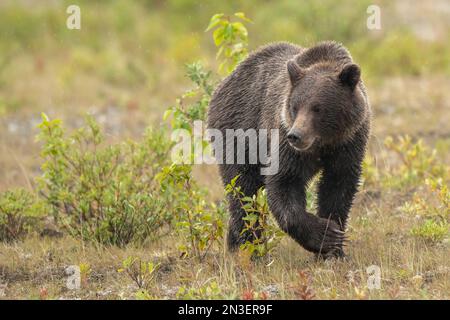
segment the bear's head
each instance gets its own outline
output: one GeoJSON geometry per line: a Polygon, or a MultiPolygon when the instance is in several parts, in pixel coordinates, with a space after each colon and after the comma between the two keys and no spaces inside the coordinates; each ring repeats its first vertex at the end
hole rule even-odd
{"type": "Polygon", "coordinates": [[[361,72],[358,65],[351,63],[341,66],[324,63],[315,64],[307,68],[300,67],[296,61],[292,60],[287,62],[287,70],[291,85],[290,93],[282,115],[284,125],[287,131],[287,138],[290,145],[298,151],[310,151],[321,145],[334,144],[342,142],[350,138],[363,122],[367,115],[367,104],[363,89],[359,85],[361,72]]]}

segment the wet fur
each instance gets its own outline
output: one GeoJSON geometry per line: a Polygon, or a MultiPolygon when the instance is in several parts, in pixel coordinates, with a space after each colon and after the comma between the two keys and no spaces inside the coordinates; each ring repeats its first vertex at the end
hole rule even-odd
{"type": "MultiPolygon", "coordinates": [[[[271,176],[261,176],[259,164],[253,165],[224,164],[219,167],[224,186],[237,175],[241,175],[237,182],[246,195],[253,196],[260,187],[266,187],[269,206],[281,229],[288,234],[307,250],[326,256],[343,256],[344,233],[348,217],[361,175],[361,164],[364,156],[370,129],[370,108],[362,80],[357,84],[359,109],[358,114],[347,113],[329,120],[339,133],[317,144],[314,149],[307,152],[299,152],[288,143],[286,137],[293,119],[289,112],[289,103],[292,99],[293,89],[286,66],[289,60],[295,60],[300,68],[320,70],[325,67],[332,74],[353,61],[351,56],[343,46],[334,42],[325,42],[311,48],[304,48],[288,43],[277,43],[266,46],[253,53],[234,70],[217,88],[210,103],[208,119],[208,126],[222,131],[225,137],[225,129],[280,129],[279,172],[271,176]],[[320,172],[322,173],[318,188],[318,212],[317,216],[306,211],[306,188],[313,177],[320,172]]],[[[245,214],[238,200],[230,195],[229,200],[230,221],[227,240],[229,249],[233,250],[246,241],[254,239],[250,233],[241,233],[243,226],[242,218],[245,214]]],[[[328,100],[336,96],[331,94],[317,99],[328,100]]],[[[310,90],[301,94],[314,95],[316,90],[310,90]]],[[[223,141],[225,145],[234,141],[223,141]]],[[[345,95],[339,99],[349,99],[345,95]]],[[[329,125],[322,130],[329,130],[329,125]]]]}

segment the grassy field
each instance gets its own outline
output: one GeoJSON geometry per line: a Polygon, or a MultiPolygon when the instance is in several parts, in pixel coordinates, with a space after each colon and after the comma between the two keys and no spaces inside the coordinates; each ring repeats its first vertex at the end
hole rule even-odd
{"type": "MultiPolygon", "coordinates": [[[[20,187],[39,198],[42,192],[37,179],[43,172],[42,140],[36,141],[42,111],[52,119],[60,119],[68,132],[83,125],[83,116],[90,112],[100,125],[105,135],[103,145],[142,143],[145,129],[164,127],[163,113],[181,95],[193,86],[186,75],[185,64],[200,60],[208,70],[217,70],[219,63],[211,33],[204,33],[212,14],[244,12],[254,23],[247,23],[250,51],[267,42],[287,40],[306,46],[321,40],[337,40],[347,46],[361,67],[373,110],[373,128],[361,189],[353,206],[348,229],[349,241],[346,260],[317,261],[285,235],[269,254],[253,262],[245,251],[235,255],[227,253],[221,236],[217,238],[202,261],[181,251],[185,230],[173,225],[165,226],[163,234],[118,246],[75,236],[56,222],[47,209],[18,207],[18,216],[39,209],[39,227],[32,226],[17,239],[0,242],[0,299],[151,299],[156,298],[203,299],[449,299],[450,285],[450,194],[448,188],[450,179],[450,83],[449,2],[444,0],[411,5],[406,1],[375,1],[381,8],[382,29],[369,31],[366,26],[368,1],[255,1],[199,2],[190,0],[154,1],[80,1],[82,30],[68,30],[65,26],[69,1],[23,1],[1,1],[0,9],[0,194],[20,187]],[[68,266],[78,266],[81,273],[81,286],[77,291],[67,288],[68,276],[65,271],[68,266]],[[369,289],[370,266],[380,267],[381,288],[369,289]]],[[[207,192],[194,191],[186,196],[201,197],[189,211],[221,204],[225,196],[215,166],[193,166],[193,180],[207,192]]],[[[143,177],[151,181],[148,191],[160,194],[152,188],[158,168],[143,177]]],[[[0,195],[0,227],[6,223],[0,195]]],[[[130,194],[139,194],[127,179],[130,194]]],[[[224,76],[213,71],[213,82],[224,76]]]]}

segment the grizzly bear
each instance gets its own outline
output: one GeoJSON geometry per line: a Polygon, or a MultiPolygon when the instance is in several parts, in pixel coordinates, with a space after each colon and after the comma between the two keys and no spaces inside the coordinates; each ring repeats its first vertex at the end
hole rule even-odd
{"type": "MultiPolygon", "coordinates": [[[[344,255],[343,249],[347,219],[359,184],[362,163],[370,130],[371,113],[368,98],[361,77],[360,69],[344,46],[336,42],[328,41],[306,49],[290,43],[276,43],[265,46],[250,55],[216,88],[210,103],[208,117],[208,127],[224,133],[228,129],[262,129],[279,129],[279,142],[278,153],[279,169],[275,174],[262,175],[260,169],[264,163],[232,163],[225,161],[224,153],[219,169],[224,185],[228,184],[238,175],[236,182],[244,194],[252,197],[262,186],[266,190],[269,207],[281,229],[307,250],[323,257],[339,257],[344,255]],[[319,173],[317,215],[306,211],[306,189],[313,177],[319,173]]],[[[228,248],[232,251],[247,241],[254,241],[255,233],[243,232],[245,212],[236,196],[229,195],[230,220],[227,240],[228,248]]],[[[219,144],[212,141],[214,149],[236,143],[235,139],[225,139],[219,144]]],[[[249,143],[246,139],[244,148],[248,153],[249,143]]]]}

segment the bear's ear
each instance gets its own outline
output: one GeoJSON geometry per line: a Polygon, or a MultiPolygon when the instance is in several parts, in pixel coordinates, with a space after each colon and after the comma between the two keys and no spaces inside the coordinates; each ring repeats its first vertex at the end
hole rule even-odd
{"type": "Polygon", "coordinates": [[[360,70],[359,66],[355,64],[348,64],[343,68],[339,75],[339,79],[341,83],[348,86],[353,90],[356,86],[360,80],[361,71],[360,70]]]}
{"type": "Polygon", "coordinates": [[[287,63],[287,69],[290,79],[291,83],[294,84],[299,81],[304,74],[304,70],[293,60],[289,60],[287,63]]]}

